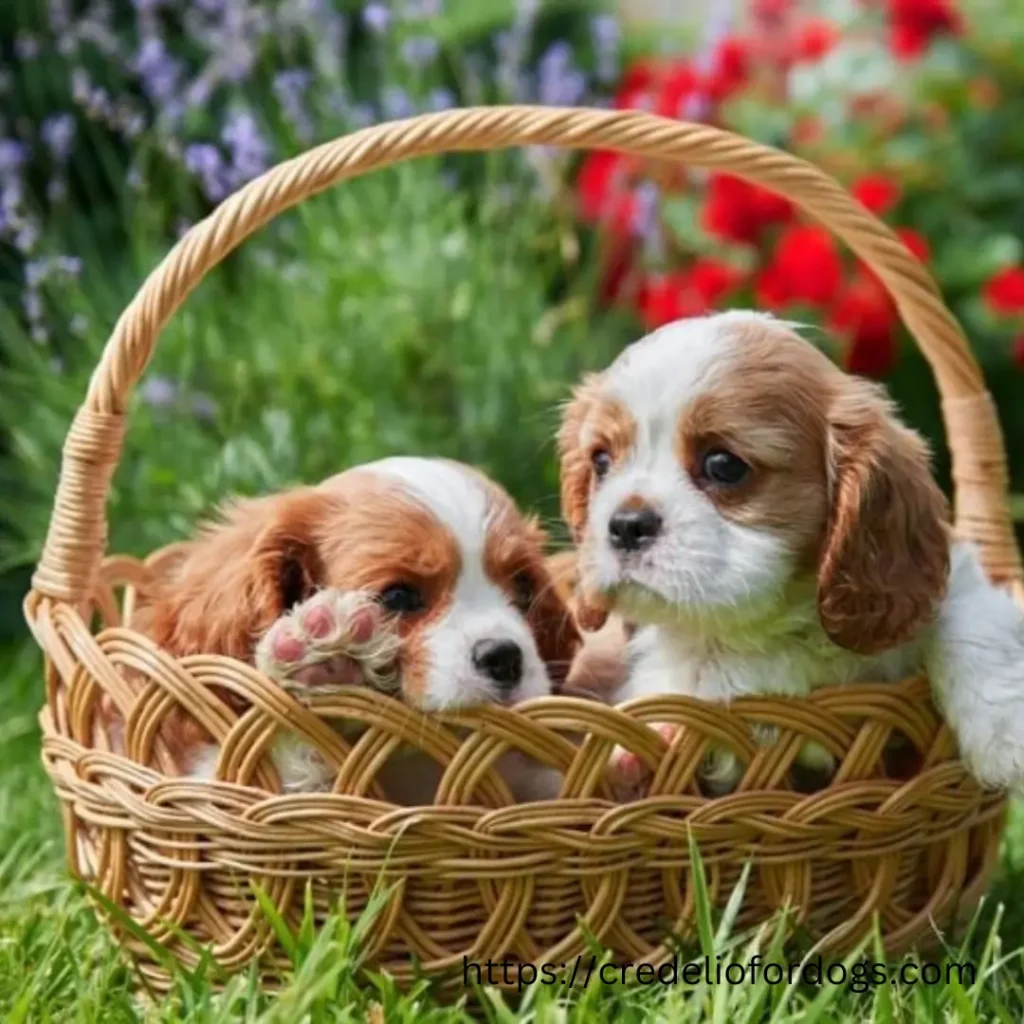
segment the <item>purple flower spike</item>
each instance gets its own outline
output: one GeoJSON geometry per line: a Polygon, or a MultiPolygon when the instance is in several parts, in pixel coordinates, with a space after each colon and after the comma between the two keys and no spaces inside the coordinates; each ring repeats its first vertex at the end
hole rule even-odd
{"type": "Polygon", "coordinates": [[[449,109],[455,105],[455,98],[452,92],[444,87],[431,90],[427,98],[427,108],[432,111],[441,111],[449,109]]]}
{"type": "Polygon", "coordinates": [[[50,263],[44,259],[27,261],[24,267],[25,281],[28,288],[34,290],[45,281],[49,274],[50,270],[50,263]]]}
{"type": "Polygon", "coordinates": [[[440,47],[438,40],[431,36],[415,36],[404,40],[401,47],[401,54],[404,61],[411,67],[418,70],[422,69],[436,61],[440,47]]]}
{"type": "Polygon", "coordinates": [[[365,27],[375,34],[380,35],[387,31],[391,18],[391,12],[385,4],[378,2],[371,2],[363,9],[362,20],[365,27]]]}
{"type": "Polygon", "coordinates": [[[586,82],[582,73],[574,67],[571,47],[566,42],[556,42],[550,46],[541,57],[538,63],[537,78],[537,94],[540,104],[556,106],[574,106],[581,101],[586,91],[586,82]]]}
{"type": "Polygon", "coordinates": [[[0,139],[0,174],[19,169],[28,157],[29,147],[24,143],[15,139],[0,139]]]}
{"type": "Polygon", "coordinates": [[[221,133],[222,140],[231,153],[231,175],[234,188],[238,187],[266,171],[270,154],[268,144],[261,134],[258,124],[252,114],[245,110],[238,110],[231,114],[221,133]]]}
{"type": "Polygon", "coordinates": [[[382,109],[386,119],[392,120],[410,117],[414,112],[414,108],[408,93],[399,87],[395,86],[387,86],[382,90],[381,99],[382,109]]]}
{"type": "Polygon", "coordinates": [[[225,180],[225,170],[221,154],[217,147],[207,143],[197,143],[187,146],[184,155],[185,168],[197,178],[204,193],[210,201],[217,202],[225,197],[229,190],[225,180]]]}
{"type": "Polygon", "coordinates": [[[166,377],[151,375],[144,382],[140,391],[143,401],[154,409],[167,409],[175,404],[178,394],[178,386],[172,381],[166,377]]]}
{"type": "Polygon", "coordinates": [[[198,421],[208,423],[213,421],[217,418],[218,408],[216,401],[210,395],[203,393],[197,393],[192,396],[191,405],[193,414],[198,421]]]}
{"type": "Polygon", "coordinates": [[[614,81],[618,77],[621,36],[621,32],[618,20],[613,15],[602,14],[594,17],[591,23],[591,33],[595,52],[597,77],[604,82],[614,81]]]}
{"type": "Polygon", "coordinates": [[[180,62],[169,53],[163,40],[154,36],[144,40],[134,60],[134,67],[140,77],[143,89],[152,101],[159,103],[170,99],[177,93],[182,69],[180,62]]]}
{"type": "Polygon", "coordinates": [[[68,159],[75,134],[76,124],[73,115],[66,113],[50,116],[42,123],[41,134],[44,142],[56,160],[62,163],[68,159]]]}

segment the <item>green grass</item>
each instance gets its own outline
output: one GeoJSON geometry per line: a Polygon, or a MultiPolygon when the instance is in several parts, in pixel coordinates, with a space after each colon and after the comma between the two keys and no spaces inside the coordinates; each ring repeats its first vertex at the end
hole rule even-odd
{"type": "MultiPolygon", "coordinates": [[[[881,984],[861,993],[843,985],[745,983],[737,985],[592,984],[568,996],[560,986],[531,986],[518,1006],[492,988],[475,989],[475,1010],[466,999],[453,1004],[438,1000],[426,983],[400,994],[388,978],[365,969],[359,955],[367,918],[349,921],[339,913],[317,932],[307,926],[286,939],[293,967],[279,993],[266,993],[250,972],[230,978],[224,991],[216,990],[210,972],[179,973],[170,996],[154,1000],[137,991],[129,963],[94,917],[82,890],[65,875],[56,802],[40,764],[36,715],[42,695],[38,653],[26,644],[0,652],[0,993],[0,1019],[9,1024],[64,1021],[78,1024],[260,1022],[281,1024],[361,1021],[436,1022],[446,1024],[468,1020],[560,1022],[701,1021],[731,1022],[890,1021],[1020,1022],[1024,1014],[1024,921],[1017,907],[1024,876],[1024,815],[1013,814],[1002,864],[985,907],[963,943],[930,960],[975,965],[975,980],[934,985],[881,984]]],[[[784,962],[790,953],[780,945],[780,929],[769,924],[750,936],[733,931],[736,899],[714,912],[697,875],[698,945],[685,951],[688,958],[746,962],[759,952],[765,961],[784,962]]],[[[861,955],[877,960],[869,942],[861,955]]]]}

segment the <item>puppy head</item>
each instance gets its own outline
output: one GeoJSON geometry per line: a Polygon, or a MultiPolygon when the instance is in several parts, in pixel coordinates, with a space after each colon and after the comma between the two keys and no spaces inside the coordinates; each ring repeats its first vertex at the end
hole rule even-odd
{"type": "Polygon", "coordinates": [[[404,458],[385,460],[342,473],[318,486],[239,504],[200,538],[153,611],[153,633],[158,642],[179,655],[210,651],[250,661],[257,639],[286,611],[324,586],[375,593],[386,613],[395,617],[402,640],[399,669],[404,698],[416,706],[434,710],[490,702],[513,703],[547,693],[564,678],[579,638],[564,602],[559,597],[542,558],[543,535],[536,524],[522,517],[505,491],[473,470],[446,460],[404,458]]]}
{"type": "Polygon", "coordinates": [[[945,501],[931,475],[926,448],[918,436],[898,422],[889,402],[873,385],[847,375],[785,325],[761,314],[735,312],[674,323],[631,346],[602,374],[585,380],[565,412],[560,437],[563,513],[579,545],[585,591],[614,597],[616,604],[638,621],[689,621],[726,626],[774,615],[801,592],[813,594],[823,628],[835,644],[868,654],[904,642],[930,617],[943,593],[949,566],[945,501]]]}

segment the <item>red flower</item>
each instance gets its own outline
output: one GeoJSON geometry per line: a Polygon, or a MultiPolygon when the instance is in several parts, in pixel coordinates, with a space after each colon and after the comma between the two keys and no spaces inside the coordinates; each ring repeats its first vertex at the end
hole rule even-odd
{"type": "Polygon", "coordinates": [[[690,98],[699,93],[701,84],[697,73],[692,66],[686,63],[678,63],[671,66],[661,80],[656,90],[656,102],[655,109],[657,113],[670,118],[681,118],[684,114],[686,103],[690,98]]]}
{"type": "Polygon", "coordinates": [[[832,328],[847,337],[844,365],[850,372],[873,377],[883,376],[894,366],[898,353],[896,334],[898,316],[894,305],[885,289],[874,275],[859,272],[843,289],[831,311],[829,323],[832,328]]]}
{"type": "Polygon", "coordinates": [[[862,178],[854,184],[851,191],[856,199],[871,212],[878,216],[885,215],[900,199],[900,187],[895,181],[880,174],[871,174],[862,178]]]}
{"type": "Polygon", "coordinates": [[[731,266],[706,258],[697,260],[689,269],[650,277],[641,284],[637,302],[640,315],[648,328],[653,329],[682,318],[702,315],[715,307],[742,282],[743,274],[731,266]]]}
{"type": "Polygon", "coordinates": [[[991,278],[984,287],[984,295],[990,308],[997,313],[1008,315],[1024,312],[1024,267],[1011,267],[1000,271],[991,278]]]}
{"type": "Polygon", "coordinates": [[[775,251],[774,264],[779,274],[779,279],[792,300],[808,302],[817,305],[827,304],[834,298],[842,282],[843,266],[831,235],[821,227],[810,225],[796,225],[787,229],[780,238],[775,251]]]}
{"type": "Polygon", "coordinates": [[[654,110],[657,84],[662,72],[660,67],[649,61],[637,61],[628,68],[620,81],[618,90],[612,103],[616,109],[637,109],[654,110]]]}
{"type": "Polygon", "coordinates": [[[755,280],[754,285],[755,298],[758,306],[776,312],[783,310],[792,300],[787,280],[777,265],[772,264],[760,271],[755,280]]]}
{"type": "Polygon", "coordinates": [[[794,41],[794,56],[797,61],[818,62],[833,49],[838,40],[838,32],[834,24],[826,19],[818,17],[812,17],[804,22],[797,30],[794,41]]]}
{"type": "Polygon", "coordinates": [[[896,233],[908,250],[922,262],[927,263],[930,258],[930,248],[926,239],[916,231],[906,228],[897,228],[896,233]]]}
{"type": "Polygon", "coordinates": [[[702,215],[702,225],[708,233],[724,241],[755,243],[759,240],[764,229],[771,225],[788,221],[792,215],[792,206],[788,201],[772,193],[730,175],[714,173],[710,179],[702,215]]]}
{"type": "Polygon", "coordinates": [[[914,58],[925,51],[935,36],[943,34],[959,34],[962,30],[962,20],[951,0],[887,0],[890,23],[891,46],[895,54],[904,59],[914,58]]]}
{"type": "Polygon", "coordinates": [[[587,154],[581,165],[576,184],[580,213],[583,219],[590,222],[602,222],[609,225],[614,232],[629,233],[635,220],[638,204],[637,198],[631,188],[631,183],[635,162],[630,158],[618,153],[598,150],[587,154]]]}
{"type": "Polygon", "coordinates": [[[730,36],[720,42],[714,55],[712,69],[707,85],[708,95],[715,100],[723,100],[732,95],[747,82],[751,60],[751,45],[749,41],[739,36],[730,36]]]}

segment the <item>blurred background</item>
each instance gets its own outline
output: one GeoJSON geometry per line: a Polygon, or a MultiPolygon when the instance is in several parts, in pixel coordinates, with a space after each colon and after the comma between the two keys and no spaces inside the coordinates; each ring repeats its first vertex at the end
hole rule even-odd
{"type": "MultiPolygon", "coordinates": [[[[999,405],[1010,453],[1014,488],[1024,490],[1024,21],[1017,0],[853,0],[816,4],[781,0],[624,0],[616,5],[574,0],[5,0],[0,12],[0,645],[23,635],[20,601],[45,531],[64,432],[115,320],[148,273],[184,231],[234,190],[282,158],[369,123],[462,104],[514,102],[635,108],[722,125],[805,156],[835,176],[927,261],[971,339],[999,405]]],[[[821,326],[815,336],[843,366],[886,381],[910,420],[932,438],[943,481],[949,472],[933,382],[875,277],[787,203],[736,180],[599,153],[576,155],[539,149],[419,161],[338,187],[274,223],[212,274],[168,328],[135,401],[111,509],[111,550],[142,553],[183,535],[219,498],[318,479],[348,464],[397,452],[440,453],[477,463],[552,524],[559,518],[552,435],[568,385],[650,327],[712,308],[754,305],[821,326]]]]}

